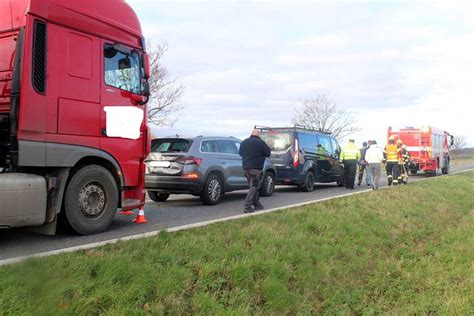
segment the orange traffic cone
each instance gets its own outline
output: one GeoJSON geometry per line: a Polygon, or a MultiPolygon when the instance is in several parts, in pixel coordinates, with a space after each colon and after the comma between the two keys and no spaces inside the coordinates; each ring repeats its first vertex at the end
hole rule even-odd
{"type": "Polygon", "coordinates": [[[148,223],[147,219],[145,217],[144,210],[144,206],[140,207],[139,212],[137,215],[137,216],[133,221],[133,222],[138,223],[148,223]]]}
{"type": "Polygon", "coordinates": [[[126,215],[132,215],[136,214],[131,210],[127,210],[129,211],[120,211],[119,214],[126,215]]]}

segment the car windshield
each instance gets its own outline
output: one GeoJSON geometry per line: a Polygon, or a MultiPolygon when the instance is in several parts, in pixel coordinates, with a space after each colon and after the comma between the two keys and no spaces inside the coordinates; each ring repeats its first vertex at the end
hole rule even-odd
{"type": "Polygon", "coordinates": [[[293,134],[292,132],[270,131],[265,131],[261,133],[261,139],[265,141],[272,151],[284,151],[288,149],[291,145],[293,142],[293,134]]]}
{"type": "Polygon", "coordinates": [[[192,141],[184,139],[157,139],[152,141],[151,151],[154,152],[160,153],[164,153],[181,152],[183,153],[188,151],[192,143],[192,141]]]}

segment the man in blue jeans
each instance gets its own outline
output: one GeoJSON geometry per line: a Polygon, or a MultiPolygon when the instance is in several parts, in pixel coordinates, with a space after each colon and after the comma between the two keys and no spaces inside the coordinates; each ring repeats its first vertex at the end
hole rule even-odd
{"type": "Polygon", "coordinates": [[[250,213],[255,211],[264,209],[263,205],[259,202],[259,185],[262,174],[265,158],[270,156],[271,151],[267,144],[260,138],[260,131],[256,128],[252,132],[250,137],[241,142],[239,150],[239,153],[242,158],[242,163],[249,186],[249,190],[244,202],[244,213],[250,213]]]}

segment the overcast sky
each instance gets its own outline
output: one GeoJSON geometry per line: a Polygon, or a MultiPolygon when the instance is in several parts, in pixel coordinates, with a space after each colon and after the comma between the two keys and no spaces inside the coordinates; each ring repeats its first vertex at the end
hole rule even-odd
{"type": "Polygon", "coordinates": [[[441,127],[453,134],[464,134],[468,139],[469,145],[474,146],[474,78],[474,7],[471,1],[445,1],[441,2],[413,1],[368,1],[364,2],[334,1],[186,1],[128,0],[139,16],[148,41],[167,42],[169,48],[163,61],[172,76],[185,85],[184,101],[188,106],[181,120],[171,129],[157,130],[162,136],[178,133],[188,135],[220,135],[247,136],[254,124],[270,126],[289,125],[296,105],[303,99],[319,93],[328,94],[340,108],[355,113],[362,131],[354,136],[359,141],[370,139],[384,140],[387,127],[430,125],[441,127]]]}

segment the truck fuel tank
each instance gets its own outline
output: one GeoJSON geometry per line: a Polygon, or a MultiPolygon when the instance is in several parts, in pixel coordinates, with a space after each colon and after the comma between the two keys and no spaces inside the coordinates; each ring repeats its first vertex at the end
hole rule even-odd
{"type": "Polygon", "coordinates": [[[47,206],[47,190],[46,179],[41,176],[31,174],[15,173],[0,174],[0,227],[18,227],[40,225],[45,222],[47,206]]]}

